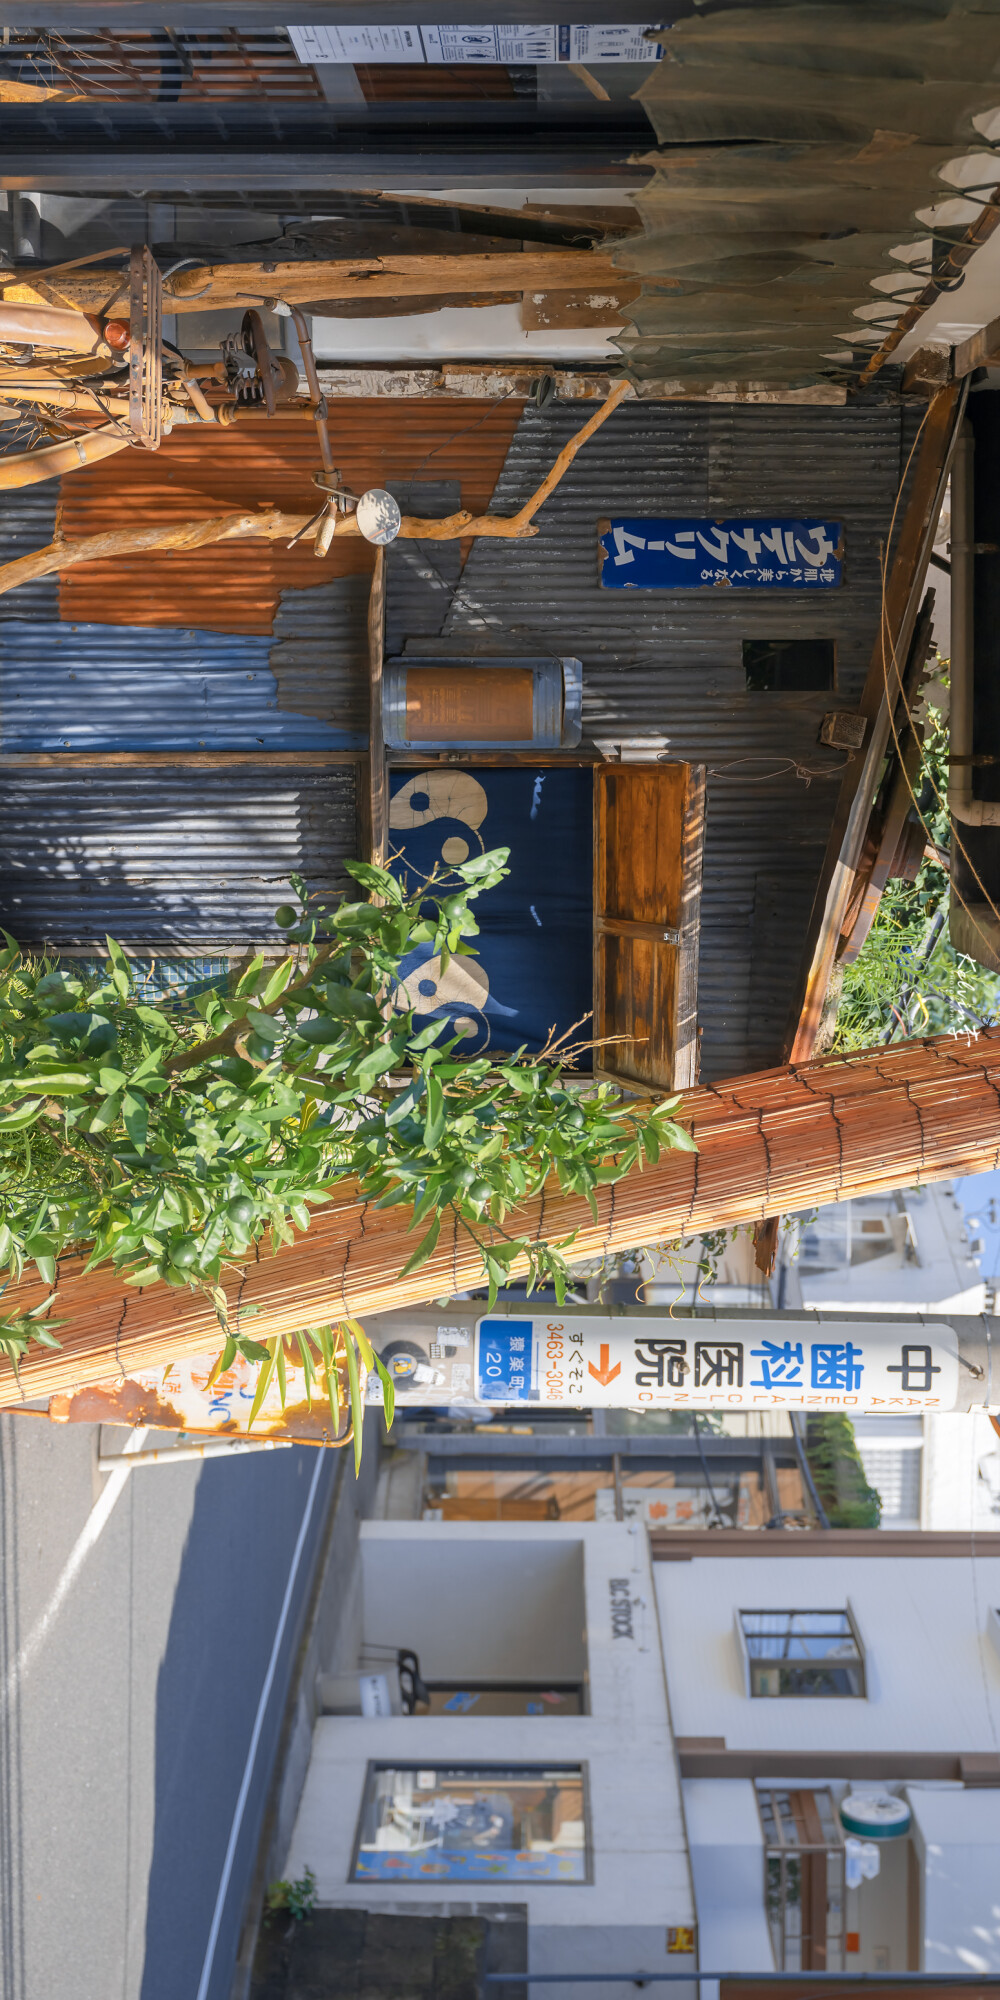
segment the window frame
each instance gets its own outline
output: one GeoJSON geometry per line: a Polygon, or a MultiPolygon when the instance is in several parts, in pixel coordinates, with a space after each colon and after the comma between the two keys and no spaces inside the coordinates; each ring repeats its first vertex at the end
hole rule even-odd
{"type": "Polygon", "coordinates": [[[505,1778],[541,1778],[545,1773],[563,1776],[581,1785],[584,1838],[582,1874],[573,1879],[537,1876],[530,1873],[487,1876],[428,1877],[424,1885],[472,1887],[491,1893],[500,1882],[543,1888],[579,1888],[593,1885],[595,1853],[589,1766],[585,1758],[562,1763],[558,1758],[540,1758],[527,1762],[500,1762],[488,1759],[436,1759],[421,1757],[382,1757],[368,1760],[365,1769],[347,1879],[349,1883],[392,1890],[421,1879],[411,1875],[379,1877],[357,1873],[366,1812],[374,1793],[374,1782],[380,1773],[433,1770],[468,1779],[496,1780],[500,1786],[505,1778]]]}
{"type": "MultiPolygon", "coordinates": [[[[745,1693],[749,1699],[780,1700],[868,1700],[868,1678],[866,1651],[850,1600],[839,1606],[742,1606],[735,1611],[735,1623],[743,1662],[745,1693]],[[854,1649],[853,1657],[842,1656],[836,1664],[854,1669],[861,1684],[857,1690],[831,1688],[814,1691],[805,1686],[782,1686],[773,1691],[756,1684],[761,1672],[776,1666],[802,1670],[804,1675],[824,1662],[803,1660],[769,1661],[753,1653],[750,1642],[755,1638],[767,1636],[793,1638],[790,1620],[834,1618],[845,1618],[854,1649]],[[747,1633],[743,1620],[747,1618],[784,1618],[790,1622],[784,1634],[767,1635],[747,1633]]],[[[797,1636],[809,1637],[807,1632],[797,1636]]]]}

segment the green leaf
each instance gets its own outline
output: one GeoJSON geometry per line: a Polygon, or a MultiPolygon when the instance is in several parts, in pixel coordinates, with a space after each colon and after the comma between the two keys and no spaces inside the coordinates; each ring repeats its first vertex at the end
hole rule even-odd
{"type": "Polygon", "coordinates": [[[307,1402],[311,1408],[315,1378],[315,1372],[308,1337],[301,1332],[296,1332],[295,1338],[299,1351],[303,1371],[307,1402]]]}
{"type": "Polygon", "coordinates": [[[291,980],[295,967],[293,958],[289,955],[276,969],[267,983],[262,998],[262,1005],[269,1008],[286,989],[291,980]]]}
{"type": "Polygon", "coordinates": [[[392,905],[399,906],[404,902],[399,882],[386,870],[373,864],[347,860],[344,865],[347,873],[363,887],[392,905]]]}
{"type": "Polygon", "coordinates": [[[660,1136],[665,1139],[672,1149],[690,1152],[697,1152],[698,1148],[696,1142],[686,1128],[669,1121],[660,1128],[660,1136]]]}
{"type": "Polygon", "coordinates": [[[447,1120],[447,1110],[444,1090],[439,1080],[431,1073],[427,1079],[427,1108],[424,1127],[424,1143],[428,1151],[433,1151],[439,1143],[444,1133],[447,1120]]]}
{"type": "Polygon", "coordinates": [[[660,1147],[655,1122],[651,1120],[641,1129],[641,1140],[648,1159],[651,1163],[656,1164],[660,1157],[660,1147]]]}
{"type": "Polygon", "coordinates": [[[395,1393],[393,1380],[380,1357],[375,1355],[375,1367],[383,1387],[383,1399],[385,1426],[387,1433],[391,1430],[394,1417],[395,1393]]]}
{"type": "Polygon", "coordinates": [[[345,1337],[345,1348],[348,1376],[353,1429],[353,1445],[356,1479],[360,1471],[363,1439],[363,1408],[361,1399],[357,1352],[353,1336],[348,1332],[345,1337]]]}
{"type": "Polygon", "coordinates": [[[275,1371],[277,1341],[267,1342],[267,1359],[261,1363],[254,1397],[248,1419],[247,1428],[249,1434],[262,1406],[275,1371]]]}
{"type": "Polygon", "coordinates": [[[400,1279],[406,1278],[422,1266],[433,1254],[438,1240],[441,1220],[440,1215],[436,1215],[420,1243],[399,1274],[400,1279]]]}
{"type": "Polygon", "coordinates": [[[340,1394],[335,1349],[328,1325],[315,1330],[314,1336],[323,1360],[327,1396],[330,1409],[334,1437],[339,1436],[340,1424],[340,1394]]]}
{"type": "Polygon", "coordinates": [[[123,1000],[128,1000],[132,991],[132,978],[128,961],[120,945],[108,936],[106,942],[112,967],[111,979],[116,991],[123,1000]]]}
{"type": "Polygon", "coordinates": [[[258,952],[257,957],[251,959],[236,988],[236,1000],[242,1000],[245,994],[254,992],[257,982],[257,974],[264,971],[264,952],[258,952]]]}
{"type": "Polygon", "coordinates": [[[91,1132],[100,1132],[106,1130],[117,1122],[121,1115],[124,1096],[122,1090],[106,1098],[89,1123],[91,1132]]]}
{"type": "Polygon", "coordinates": [[[283,1338],[279,1338],[276,1343],[275,1352],[281,1409],[284,1411],[286,1403],[287,1388],[286,1361],[283,1338]]]}
{"type": "Polygon", "coordinates": [[[149,1105],[145,1098],[129,1090],[124,1095],[122,1109],[126,1131],[136,1149],[141,1152],[145,1150],[148,1129],[149,1105]]]}
{"type": "Polygon", "coordinates": [[[37,1098],[9,1113],[0,1115],[0,1131],[8,1131],[24,1129],[32,1125],[41,1114],[43,1109],[43,1101],[37,1098]]]}
{"type": "Polygon", "coordinates": [[[76,1095],[92,1086],[93,1078],[88,1070],[72,1070],[64,1069],[48,1071],[39,1066],[30,1078],[10,1078],[5,1080],[6,1089],[37,1093],[41,1088],[49,1095],[76,1095]]]}

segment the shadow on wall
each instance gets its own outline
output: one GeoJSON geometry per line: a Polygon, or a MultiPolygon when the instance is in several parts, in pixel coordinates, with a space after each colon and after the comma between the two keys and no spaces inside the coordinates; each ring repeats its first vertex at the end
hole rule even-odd
{"type": "Polygon", "coordinates": [[[128,945],[204,953],[207,949],[242,950],[250,941],[278,940],[273,911],[292,896],[289,876],[301,871],[313,890],[333,894],[349,886],[342,862],[357,852],[355,766],[350,764],[313,772],[241,767],[234,770],[162,765],[79,770],[8,771],[0,802],[0,921],[23,945],[102,950],[107,933],[128,945]]]}
{"type": "Polygon", "coordinates": [[[336,1995],[338,2000],[396,2000],[404,1992],[407,2000],[485,2000],[497,1992],[509,2000],[527,2000],[527,1987],[517,1982],[497,1988],[485,1985],[485,1973],[525,1971],[527,1964],[527,1914],[525,1905],[470,1905],[458,1913],[387,1913],[350,1909],[320,1909],[300,1924],[280,1920],[263,1931],[255,1960],[250,2000],[306,2000],[313,1995],[336,1995]]]}

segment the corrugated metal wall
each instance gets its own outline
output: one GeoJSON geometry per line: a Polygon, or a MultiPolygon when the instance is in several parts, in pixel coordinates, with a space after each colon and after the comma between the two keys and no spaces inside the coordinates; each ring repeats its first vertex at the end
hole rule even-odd
{"type": "MultiPolygon", "coordinates": [[[[778,1061],[811,903],[844,757],[817,745],[820,718],[829,707],[856,705],[879,627],[881,546],[887,537],[904,458],[899,407],[861,404],[845,407],[648,404],[624,405],[585,448],[538,517],[538,537],[522,544],[483,539],[474,545],[439,630],[454,651],[575,653],[584,663],[584,733],[608,755],[693,759],[709,765],[709,801],[703,894],[699,1012],[704,1079],[778,1061]],[[597,564],[598,521],[604,516],[762,514],[823,514],[843,521],[846,547],[845,583],[837,592],[603,592],[597,564]],[[834,638],[837,650],[837,690],[832,693],[751,693],[746,690],[741,641],[756,637],[834,638]],[[781,884],[781,921],[768,914],[781,884]]],[[[494,510],[511,512],[529,496],[584,418],[578,407],[524,412],[496,489],[494,510]]],[[[395,552],[390,563],[388,624],[399,624],[398,598],[407,587],[395,552]]],[[[432,645],[422,623],[414,651],[432,645]]]]}
{"type": "MultiPolygon", "coordinates": [[[[337,727],[337,691],[326,685],[325,667],[340,649],[334,633],[317,642],[315,670],[279,684],[270,663],[270,640],[257,636],[84,624],[72,625],[10,620],[0,634],[0,748],[4,753],[223,750],[357,748],[363,743],[354,726],[337,727]]],[[[295,593],[307,600],[365,579],[347,579],[319,593],[295,593]]]]}
{"type": "MultiPolygon", "coordinates": [[[[74,474],[62,482],[61,521],[67,539],[128,527],[144,527],[273,505],[307,517],[315,513],[318,448],[311,420],[247,421],[207,437],[196,429],[171,435],[158,453],[128,452],[74,474]]],[[[309,544],[230,543],[198,550],[128,557],[79,565],[60,579],[60,611],[64,621],[195,627],[233,633],[270,633],[281,592],[328,583],[337,576],[371,574],[374,550],[359,537],[334,539],[329,555],[318,561],[309,544]]],[[[514,398],[500,404],[459,399],[395,402],[388,399],[338,399],[332,404],[330,428],[339,471],[352,491],[410,480],[429,467],[429,476],[458,479],[462,505],[478,513],[488,506],[523,404],[514,398]]]]}
{"type": "Polygon", "coordinates": [[[340,577],[318,588],[284,590],[274,621],[274,633],[268,656],[277,691],[277,707],[291,718],[303,715],[316,718],[336,734],[340,746],[361,749],[368,744],[370,674],[367,629],[370,578],[366,575],[340,577]]]}
{"type": "MultiPolygon", "coordinates": [[[[54,538],[59,491],[58,481],[48,481],[21,490],[0,491],[0,565],[46,547],[54,538]]],[[[58,620],[58,579],[54,575],[21,585],[0,597],[0,624],[12,620],[58,620]]]]}
{"type": "Polygon", "coordinates": [[[5,769],[0,795],[0,921],[22,943],[89,948],[103,945],[106,932],[129,945],[184,951],[239,950],[250,940],[280,940],[272,912],[291,895],[289,875],[300,871],[317,892],[349,887],[342,860],[356,852],[355,766],[313,772],[249,769],[244,765],[208,773],[198,767],[157,764],[61,771],[5,769]]]}

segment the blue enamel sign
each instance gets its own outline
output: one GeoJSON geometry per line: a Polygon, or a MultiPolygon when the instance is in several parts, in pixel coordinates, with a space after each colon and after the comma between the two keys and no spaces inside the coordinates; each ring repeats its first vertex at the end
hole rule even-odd
{"type": "Polygon", "coordinates": [[[812,518],[795,520],[767,518],[721,520],[628,518],[609,521],[600,538],[601,585],[606,588],[677,589],[708,589],[722,585],[738,588],[833,588],[842,583],[843,533],[840,523],[812,518]]]}

